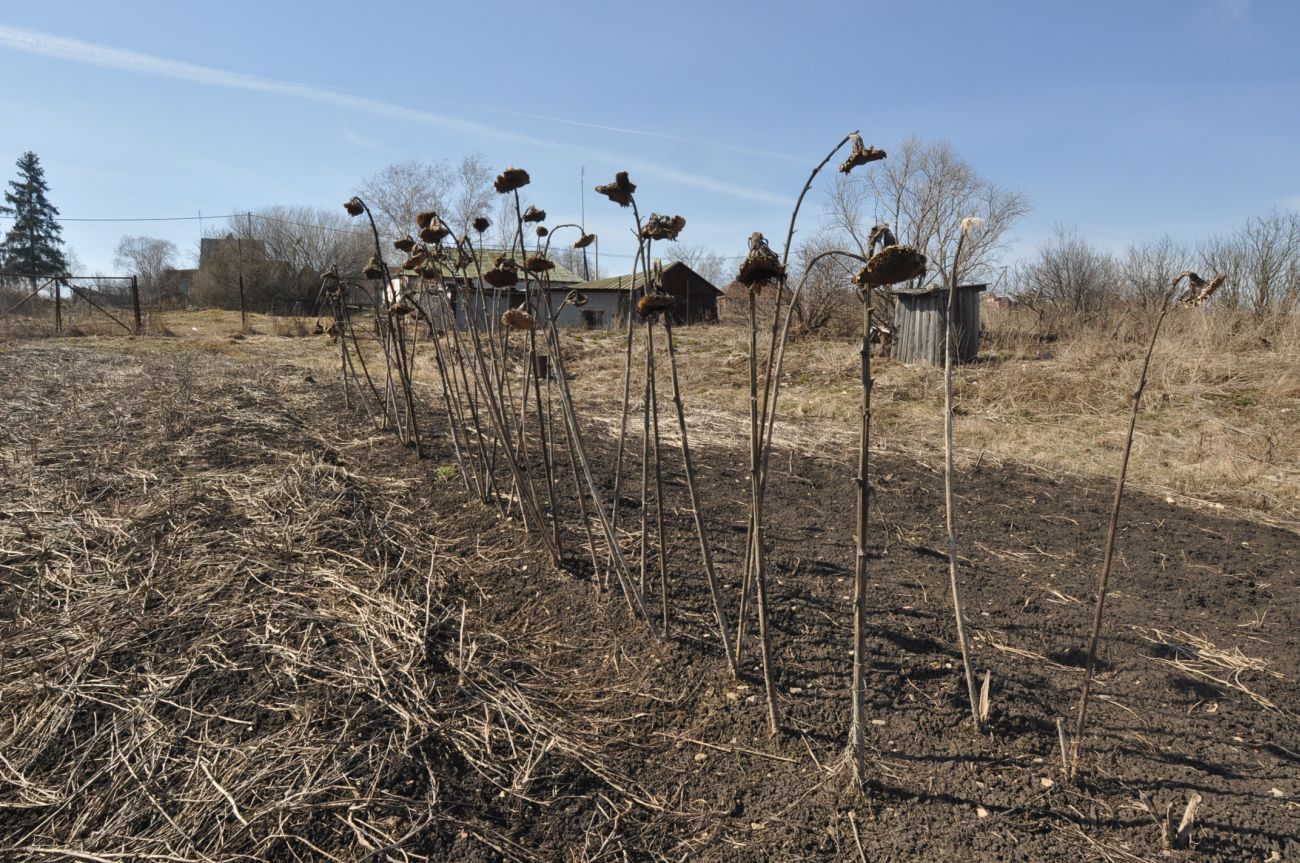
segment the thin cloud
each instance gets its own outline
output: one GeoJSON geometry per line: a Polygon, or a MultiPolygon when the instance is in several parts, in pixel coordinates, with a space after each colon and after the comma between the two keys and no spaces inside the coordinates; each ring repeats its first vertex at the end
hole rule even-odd
{"type": "Polygon", "coordinates": [[[741,154],[777,159],[801,165],[807,164],[808,160],[806,156],[799,156],[773,151],[712,142],[702,142],[682,136],[660,132],[579,121],[551,116],[502,109],[488,108],[487,110],[504,115],[590,129],[651,138],[707,147],[713,149],[741,154]]]}
{"type": "Polygon", "coordinates": [[[1252,17],[1252,0],[1218,0],[1217,7],[1221,16],[1240,24],[1249,23],[1252,17]]]}
{"type": "Polygon", "coordinates": [[[388,148],[369,136],[364,135],[347,126],[342,126],[339,131],[341,139],[348,143],[363,149],[381,153],[388,151],[388,148]]]}
{"type": "Polygon", "coordinates": [[[325,104],[402,121],[431,125],[468,136],[489,137],[522,145],[563,151],[693,188],[755,202],[787,205],[790,198],[751,187],[735,184],[590,147],[566,144],[439,113],[311,85],[261,77],[129,51],[0,24],[0,47],[67,61],[221,88],[273,95],[325,104]]]}

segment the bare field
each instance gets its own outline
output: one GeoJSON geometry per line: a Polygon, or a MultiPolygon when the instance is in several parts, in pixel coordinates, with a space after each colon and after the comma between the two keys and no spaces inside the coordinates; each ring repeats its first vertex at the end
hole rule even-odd
{"type": "MultiPolygon", "coordinates": [[[[860,798],[840,757],[847,726],[852,475],[841,429],[854,408],[851,344],[804,341],[793,347],[772,489],[773,628],[789,734],[769,742],[754,667],[734,682],[711,636],[679,469],[668,470],[676,637],[662,644],[573,568],[553,569],[517,527],[463,497],[437,417],[423,462],[343,409],[335,355],[324,340],[260,317],[242,338],[237,314],[179,314],[157,320],[172,337],[59,339],[0,346],[0,821],[0,848],[10,860],[555,860],[1162,859],[1152,813],[1203,794],[1196,860],[1284,860],[1300,851],[1300,700],[1300,589],[1294,532],[1267,524],[1295,518],[1295,499],[1265,492],[1268,470],[1287,469],[1295,438],[1280,434],[1296,401],[1295,369],[1278,348],[1252,358],[1181,357],[1154,380],[1134,469],[1161,453],[1171,460],[1139,476],[1161,494],[1135,494],[1127,504],[1088,776],[1079,788],[1059,782],[1054,721],[1072,708],[1109,495],[1108,469],[1118,438],[1068,460],[1089,428],[1116,430],[1134,357],[1060,344],[1053,360],[991,362],[962,370],[959,434],[968,444],[959,490],[970,607],[979,666],[993,671],[995,709],[987,736],[968,731],[944,595],[941,478],[928,468],[940,389],[937,374],[883,364],[885,451],[878,459],[872,554],[871,787],[860,798]],[[1271,434],[1274,460],[1235,489],[1219,459],[1185,457],[1189,420],[1237,431],[1222,457],[1232,464],[1271,434]],[[1218,375],[1218,395],[1178,400],[1218,375]],[[1198,496],[1211,505],[1173,506],[1173,493],[1198,496]],[[1266,402],[1234,404],[1247,389],[1266,402]]],[[[741,563],[746,463],[734,384],[745,371],[737,332],[711,327],[680,332],[686,388],[721,574],[732,596],[741,563]]],[[[606,427],[616,424],[617,336],[580,334],[574,343],[574,387],[606,427]]],[[[594,435],[593,458],[609,464],[609,437],[594,435]]]]}

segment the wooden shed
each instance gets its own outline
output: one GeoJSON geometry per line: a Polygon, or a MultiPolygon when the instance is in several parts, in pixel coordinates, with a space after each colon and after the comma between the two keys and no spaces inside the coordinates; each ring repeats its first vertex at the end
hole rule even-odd
{"type": "MultiPolygon", "coordinates": [[[[944,360],[944,334],[948,300],[948,287],[939,285],[895,290],[894,358],[906,364],[926,363],[942,367],[944,360]]],[[[958,286],[954,332],[954,357],[957,362],[969,362],[978,356],[980,338],[980,293],[987,289],[987,284],[968,284],[958,286]]]]}

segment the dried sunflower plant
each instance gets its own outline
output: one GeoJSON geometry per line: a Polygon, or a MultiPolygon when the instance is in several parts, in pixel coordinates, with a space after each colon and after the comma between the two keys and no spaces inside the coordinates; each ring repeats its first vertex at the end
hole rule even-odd
{"type": "MultiPolygon", "coordinates": [[[[431,352],[453,451],[466,489],[507,516],[518,515],[526,529],[542,542],[557,565],[565,560],[565,534],[560,503],[564,495],[563,460],[578,503],[588,558],[596,581],[615,576],[630,606],[648,619],[642,593],[636,590],[584,446],[582,422],[569,390],[557,320],[566,305],[585,305],[586,298],[570,291],[557,309],[552,307],[550,246],[555,230],[577,225],[545,226],[546,210],[520,201],[520,190],[532,181],[526,170],[511,166],[496,177],[494,187],[514,209],[508,248],[489,251],[482,242],[491,221],[480,215],[459,238],[435,211],[417,216],[418,239],[407,235],[393,244],[405,257],[394,280],[379,248],[364,276],[385,286],[371,292],[375,300],[376,334],[385,366],[385,389],[371,385],[377,404],[405,439],[418,435],[411,386],[417,344],[431,352]]],[[[369,213],[363,201],[354,198],[345,205],[354,217],[369,213]]],[[[345,376],[357,377],[347,348],[340,354],[345,376]]],[[[584,248],[596,239],[583,231],[573,247],[584,248]]],[[[345,302],[336,301],[336,326],[346,318],[345,302]]],[[[356,358],[365,357],[357,344],[356,358]]]]}
{"type": "MultiPolygon", "coordinates": [[[[768,622],[769,606],[767,585],[764,507],[767,474],[780,389],[781,372],[794,309],[807,279],[807,272],[792,292],[787,285],[788,265],[800,209],[818,174],[845,145],[851,145],[849,156],[839,168],[844,173],[886,157],[885,151],[865,145],[857,131],[843,137],[811,172],[792,210],[782,255],[778,257],[761,233],[756,232],[750,236],[748,256],[741,263],[736,280],[749,290],[750,513],[735,644],[737,666],[742,663],[751,594],[756,602],[760,654],[770,732],[777,735],[781,724],[768,622]],[[771,331],[767,343],[761,398],[758,371],[760,364],[757,299],[764,288],[776,291],[771,331]]],[[[857,254],[835,251],[819,256],[839,255],[863,261],[857,254]]],[[[866,477],[859,477],[864,508],[866,497],[866,477]]],[[[862,589],[854,607],[863,606],[865,593],[862,589]]],[[[860,673],[854,673],[855,691],[860,690],[860,673]]],[[[860,712],[859,699],[855,695],[855,716],[860,712]]],[[[865,541],[865,528],[860,531],[860,544],[865,541]]],[[[864,397],[868,397],[869,387],[864,387],[864,397]]],[[[850,737],[857,739],[860,735],[855,731],[850,737]]]]}
{"type": "Polygon", "coordinates": [[[382,408],[402,443],[413,447],[420,453],[420,440],[411,375],[413,364],[413,353],[401,315],[388,315],[389,308],[395,303],[391,296],[393,281],[382,251],[378,229],[370,209],[359,197],[353,196],[343,206],[352,217],[367,216],[376,252],[363,270],[363,275],[371,287],[370,293],[375,317],[375,336],[385,360],[385,378],[382,408]]]}
{"type": "Polygon", "coordinates": [[[637,245],[633,274],[626,299],[627,323],[624,359],[624,396],[614,471],[614,518],[617,522],[627,440],[636,326],[639,319],[644,330],[640,523],[638,588],[644,596],[648,589],[650,560],[652,547],[658,569],[660,634],[667,638],[671,628],[669,565],[664,527],[663,450],[661,446],[655,332],[656,325],[663,327],[683,468],[705,576],[709,587],[722,649],[735,672],[735,664],[728,637],[729,627],[724,600],[714,564],[710,539],[705,526],[682,397],[672,328],[677,299],[665,290],[662,266],[652,262],[654,241],[676,241],[687,223],[683,216],[652,214],[643,222],[635,198],[636,186],[625,172],[619,172],[611,183],[598,185],[595,190],[616,204],[632,209],[637,245]],[[655,509],[655,543],[651,542],[649,521],[652,471],[655,509]]]}
{"type": "Polygon", "coordinates": [[[954,490],[954,423],[953,390],[954,342],[959,337],[954,327],[960,292],[959,267],[963,250],[969,236],[981,226],[983,220],[970,217],[963,219],[948,281],[947,302],[944,318],[945,339],[944,356],[945,522],[946,527],[950,590],[952,598],[956,632],[961,654],[968,699],[974,725],[977,730],[982,730],[988,714],[988,688],[990,677],[986,672],[981,697],[976,695],[969,634],[967,629],[964,603],[959,570],[954,490]]]}
{"type": "Polygon", "coordinates": [[[1220,273],[1208,282],[1192,271],[1183,271],[1174,278],[1162,297],[1159,312],[1155,319],[1134,392],[1126,437],[1121,457],[1107,530],[1101,571],[1099,576],[1092,623],[1086,653],[1085,672],[1075,721],[1073,742],[1068,745],[1063,723],[1058,720],[1064,773],[1069,780],[1077,780],[1080,756],[1079,749],[1087,724],[1091,684],[1095,674],[1097,655],[1101,637],[1104,611],[1113,561],[1120,513],[1137,421],[1157,340],[1181,281],[1188,279],[1189,288],[1178,301],[1185,306],[1198,306],[1224,284],[1226,276],[1220,273]]]}

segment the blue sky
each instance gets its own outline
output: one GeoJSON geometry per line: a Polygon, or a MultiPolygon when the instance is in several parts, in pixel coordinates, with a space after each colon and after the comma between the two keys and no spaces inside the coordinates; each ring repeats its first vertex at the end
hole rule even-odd
{"type": "MultiPolygon", "coordinates": [[[[642,209],[685,214],[684,242],[736,255],[753,229],[780,236],[791,204],[809,170],[844,133],[860,128],[866,142],[887,149],[909,135],[946,139],[986,177],[1027,194],[1034,210],[1016,228],[1012,256],[1028,252],[1062,222],[1108,250],[1168,233],[1191,242],[1277,206],[1300,208],[1300,61],[1296,54],[1300,5],[1284,0],[1190,0],[1158,2],[827,2],[493,3],[226,2],[205,4],[120,1],[5,4],[0,15],[0,179],[8,180],[20,152],[35,149],[45,164],[53,201],[67,218],[220,215],[270,204],[340,205],[363,177],[404,158],[437,161],[479,151],[497,168],[518,164],[532,173],[531,197],[558,222],[577,217],[585,165],[587,222],[608,255],[632,251],[627,213],[589,191],[621,168],[630,170],[642,209]]],[[[199,224],[194,222],[64,223],[65,238],[89,270],[112,271],[112,249],[123,233],[167,237],[187,251],[197,246],[199,224]]],[[[814,191],[805,227],[813,227],[821,193],[814,191]]]]}

